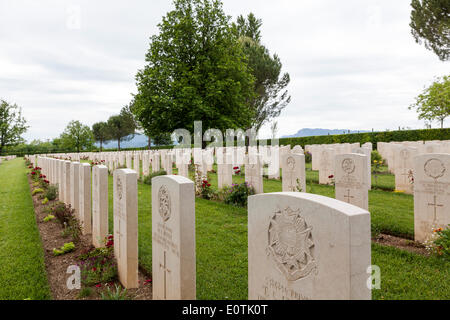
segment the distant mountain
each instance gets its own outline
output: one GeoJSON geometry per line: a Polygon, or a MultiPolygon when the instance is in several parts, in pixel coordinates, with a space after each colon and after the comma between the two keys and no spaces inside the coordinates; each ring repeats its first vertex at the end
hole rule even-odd
{"type": "Polygon", "coordinates": [[[371,131],[364,130],[360,130],[358,131],[352,130],[344,129],[330,129],[314,128],[316,129],[309,128],[305,128],[300,130],[295,134],[281,137],[284,138],[305,137],[312,136],[335,135],[341,134],[356,133],[370,132],[371,131]]]}
{"type": "MultiPolygon", "coordinates": [[[[148,146],[148,140],[147,136],[140,134],[135,134],[133,138],[131,140],[127,141],[122,141],[121,144],[121,148],[125,149],[128,148],[140,148],[148,146]]],[[[117,149],[118,145],[117,141],[110,141],[107,143],[103,143],[103,148],[106,149],[117,149]]],[[[99,143],[94,144],[98,147],[100,147],[99,143]]]]}

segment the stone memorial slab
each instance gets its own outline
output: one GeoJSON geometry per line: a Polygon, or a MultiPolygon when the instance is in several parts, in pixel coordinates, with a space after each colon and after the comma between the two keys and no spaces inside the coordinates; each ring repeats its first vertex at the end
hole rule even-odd
{"type": "Polygon", "coordinates": [[[249,196],[248,229],[248,258],[249,300],[371,300],[371,290],[367,284],[369,276],[366,272],[371,263],[371,240],[370,213],[363,209],[334,199],[317,195],[297,192],[291,193],[286,192],[249,196]]]}
{"type": "Polygon", "coordinates": [[[177,176],[159,176],[152,179],[152,254],[153,300],[196,300],[196,264],[195,241],[195,200],[194,183],[185,177],[177,176]]]}
{"type": "Polygon", "coordinates": [[[337,200],[349,203],[364,209],[368,211],[368,169],[367,156],[361,154],[353,153],[351,154],[343,154],[335,156],[335,196],[337,200]]]}
{"type": "Polygon", "coordinates": [[[134,170],[126,169],[119,169],[114,172],[114,227],[114,254],[117,260],[119,280],[125,288],[138,288],[138,207],[137,174],[134,170]]]}
{"type": "Polygon", "coordinates": [[[414,172],[415,176],[414,187],[414,211],[415,241],[424,242],[429,239],[432,234],[434,229],[440,228],[445,229],[450,223],[450,154],[422,154],[414,158],[414,172]]]}

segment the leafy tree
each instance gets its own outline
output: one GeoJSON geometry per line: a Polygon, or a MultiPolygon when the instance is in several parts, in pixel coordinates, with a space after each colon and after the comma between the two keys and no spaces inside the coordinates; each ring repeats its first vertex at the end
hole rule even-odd
{"type": "Polygon", "coordinates": [[[255,95],[249,102],[250,106],[254,111],[254,117],[252,120],[252,125],[258,132],[263,124],[274,118],[278,117],[281,112],[290,102],[291,98],[286,89],[290,81],[290,77],[288,73],[281,74],[282,64],[279,57],[275,54],[271,56],[269,51],[265,46],[261,44],[261,35],[260,28],[262,25],[262,20],[256,18],[252,12],[246,18],[241,15],[233,26],[245,53],[248,57],[248,64],[255,79],[254,87],[255,95]]]}
{"type": "Polygon", "coordinates": [[[93,145],[94,139],[92,132],[89,126],[84,125],[79,121],[71,121],[69,123],[60,137],[61,141],[61,146],[66,149],[71,150],[75,150],[78,152],[88,149],[87,150],[91,149],[93,145]]]}
{"type": "Polygon", "coordinates": [[[112,139],[116,140],[118,143],[118,149],[120,152],[120,143],[123,141],[128,141],[132,139],[137,128],[136,122],[133,115],[130,111],[129,105],[122,108],[122,109],[119,115],[112,116],[108,119],[107,123],[108,131],[108,136],[112,139]]]}
{"type": "Polygon", "coordinates": [[[229,24],[230,18],[224,14],[221,2],[217,0],[174,0],[175,9],[167,13],[158,27],[160,33],[151,37],[150,46],[146,56],[147,65],[136,74],[136,81],[138,92],[134,97],[133,112],[149,136],[154,137],[182,128],[193,131],[194,121],[202,121],[204,130],[214,128],[221,130],[250,127],[253,117],[253,112],[248,106],[248,101],[253,98],[253,86],[254,78],[247,66],[246,58],[236,36],[229,24]]]}
{"type": "Polygon", "coordinates": [[[22,136],[26,131],[30,127],[26,126],[26,121],[22,115],[22,110],[15,104],[11,104],[3,100],[0,100],[0,155],[5,147],[17,145],[24,142],[22,136]]]}
{"type": "Polygon", "coordinates": [[[153,139],[155,145],[160,146],[171,145],[172,143],[171,134],[167,134],[169,133],[165,134],[161,134],[157,136],[156,135],[153,139]]]}
{"type": "Polygon", "coordinates": [[[450,56],[450,0],[412,0],[411,5],[413,9],[411,13],[411,24],[410,22],[411,31],[417,43],[422,44],[422,41],[426,48],[433,51],[442,61],[448,60],[450,56]]]}
{"type": "Polygon", "coordinates": [[[425,120],[432,121],[436,120],[440,122],[441,128],[443,128],[444,122],[445,119],[450,116],[450,76],[444,76],[436,81],[430,86],[424,90],[424,92],[417,97],[415,103],[408,108],[411,109],[415,108],[419,114],[419,119],[423,119],[425,120]]]}
{"type": "Polygon", "coordinates": [[[95,123],[92,127],[92,131],[94,136],[95,141],[100,142],[100,152],[102,151],[102,147],[103,143],[108,141],[109,139],[110,141],[110,131],[106,122],[97,122],[99,123],[95,123]]]}

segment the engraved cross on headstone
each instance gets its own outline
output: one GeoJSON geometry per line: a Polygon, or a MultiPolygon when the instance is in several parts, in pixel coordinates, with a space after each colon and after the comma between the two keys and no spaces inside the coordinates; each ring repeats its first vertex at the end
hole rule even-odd
{"type": "Polygon", "coordinates": [[[437,208],[440,207],[445,207],[441,204],[437,204],[437,197],[438,196],[434,195],[434,199],[433,203],[428,203],[428,206],[433,206],[434,210],[434,215],[433,220],[434,224],[436,222],[437,214],[437,208]]]}
{"type": "Polygon", "coordinates": [[[118,221],[118,231],[119,241],[115,241],[114,245],[116,246],[118,243],[118,259],[122,258],[121,257],[122,245],[122,240],[124,235],[121,231],[121,214],[119,214],[118,221]]]}
{"type": "Polygon", "coordinates": [[[164,264],[161,264],[160,262],[160,268],[163,268],[164,270],[164,299],[167,299],[167,290],[166,292],[167,284],[167,273],[169,273],[172,271],[168,269],[166,263],[166,251],[164,251],[164,264]]]}
{"type": "Polygon", "coordinates": [[[347,202],[350,203],[350,199],[353,198],[354,198],[354,196],[350,196],[350,189],[347,189],[347,195],[344,195],[344,198],[347,198],[347,202]]]}

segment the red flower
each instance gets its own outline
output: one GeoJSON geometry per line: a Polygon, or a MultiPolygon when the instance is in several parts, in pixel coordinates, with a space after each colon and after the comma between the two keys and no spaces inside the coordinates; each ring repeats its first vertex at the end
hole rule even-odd
{"type": "Polygon", "coordinates": [[[150,279],[148,279],[144,281],[144,285],[152,282],[152,280],[150,279]]]}
{"type": "Polygon", "coordinates": [[[207,186],[210,187],[212,185],[208,183],[207,186]]]}
{"type": "Polygon", "coordinates": [[[98,269],[95,267],[93,267],[92,270],[94,272],[98,269]]]}
{"type": "Polygon", "coordinates": [[[30,173],[33,175],[36,175],[36,172],[34,171],[30,173]]]}
{"type": "Polygon", "coordinates": [[[234,170],[238,170],[240,168],[238,167],[233,167],[234,170]]]}
{"type": "Polygon", "coordinates": [[[327,178],[331,179],[334,178],[334,175],[331,175],[327,178]]]}
{"type": "Polygon", "coordinates": [[[100,282],[99,284],[96,284],[95,287],[100,288],[101,286],[100,282]]]}

